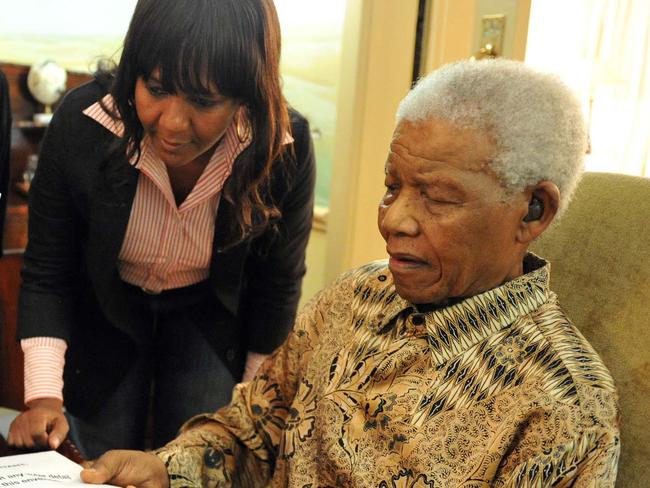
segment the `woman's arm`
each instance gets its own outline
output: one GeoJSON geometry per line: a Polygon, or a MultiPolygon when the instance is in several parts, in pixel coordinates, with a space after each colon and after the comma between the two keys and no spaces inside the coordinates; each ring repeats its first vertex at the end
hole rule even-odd
{"type": "Polygon", "coordinates": [[[75,130],[68,126],[71,117],[70,110],[64,102],[54,116],[45,135],[35,176],[30,188],[29,199],[29,213],[28,244],[25,252],[19,305],[18,334],[20,339],[39,336],[56,337],[67,340],[72,322],[75,298],[74,287],[78,280],[82,251],[81,218],[73,201],[68,181],[66,158],[71,154],[70,140],[75,130]]]}
{"type": "Polygon", "coordinates": [[[11,444],[21,447],[57,447],[67,434],[68,425],[63,413],[63,402],[61,396],[63,358],[71,324],[74,300],[73,288],[79,272],[81,251],[80,227],[81,221],[72,199],[63,165],[69,153],[68,141],[70,136],[68,105],[64,102],[53,118],[45,136],[35,177],[30,188],[29,201],[29,230],[28,243],[24,258],[19,306],[18,335],[19,339],[39,338],[56,346],[56,368],[50,371],[48,362],[45,366],[47,372],[32,364],[35,356],[26,350],[25,363],[27,387],[26,405],[28,409],[12,423],[8,440],[11,444]],[[35,389],[49,392],[34,394],[35,389]],[[50,394],[54,387],[59,394],[50,394]]]}

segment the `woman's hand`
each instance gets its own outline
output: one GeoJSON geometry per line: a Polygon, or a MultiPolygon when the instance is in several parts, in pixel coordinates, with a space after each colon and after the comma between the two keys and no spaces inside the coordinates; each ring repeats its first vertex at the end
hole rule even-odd
{"type": "Polygon", "coordinates": [[[169,478],[164,464],[159,458],[152,454],[139,451],[119,450],[113,450],[106,453],[87,467],[81,473],[81,478],[85,483],[100,484],[109,484],[126,487],[134,486],[140,488],[169,488],[169,478]]]}
{"type": "Polygon", "coordinates": [[[57,449],[68,433],[69,425],[63,413],[63,404],[60,399],[52,398],[39,398],[27,403],[28,409],[17,417],[11,424],[7,441],[9,445],[24,449],[45,448],[57,449]]]}
{"type": "Polygon", "coordinates": [[[257,371],[261,365],[264,361],[269,355],[250,351],[248,351],[242,381],[246,382],[250,381],[254,378],[257,371]]]}

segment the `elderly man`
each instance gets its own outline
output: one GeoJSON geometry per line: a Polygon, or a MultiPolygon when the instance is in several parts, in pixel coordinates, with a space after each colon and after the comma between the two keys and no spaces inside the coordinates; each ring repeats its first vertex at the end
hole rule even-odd
{"type": "Polygon", "coordinates": [[[380,203],[378,223],[390,257],[349,272],[319,294],[304,308],[289,339],[262,367],[254,381],[236,386],[230,406],[189,420],[179,437],[156,453],[110,452],[82,475],[86,481],[150,486],[429,487],[544,486],[614,486],[619,448],[617,398],[611,376],[591,346],[565,316],[549,288],[549,264],[526,249],[566,207],[581,173],[585,137],[580,108],[565,86],[514,61],[494,60],[451,64],[421,80],[401,103],[386,165],[386,191],[380,203]]]}

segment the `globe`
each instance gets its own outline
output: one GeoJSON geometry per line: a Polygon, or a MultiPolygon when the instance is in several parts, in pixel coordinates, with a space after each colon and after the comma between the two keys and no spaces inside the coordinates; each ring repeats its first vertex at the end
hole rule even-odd
{"type": "Polygon", "coordinates": [[[55,62],[51,60],[43,60],[32,65],[28,73],[27,80],[27,85],[30,92],[34,98],[45,106],[44,114],[34,114],[34,122],[47,123],[51,117],[51,105],[57,102],[66,91],[67,72],[55,62]]]}

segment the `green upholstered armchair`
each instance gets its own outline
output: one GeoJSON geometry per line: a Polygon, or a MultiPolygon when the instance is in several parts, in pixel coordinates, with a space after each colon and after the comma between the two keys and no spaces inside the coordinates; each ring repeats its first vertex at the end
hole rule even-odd
{"type": "Polygon", "coordinates": [[[551,289],[556,292],[568,316],[599,353],[610,370],[618,387],[622,414],[621,437],[622,448],[616,487],[650,487],[650,179],[605,173],[586,173],[565,216],[534,243],[531,250],[551,262],[551,289]]]}

